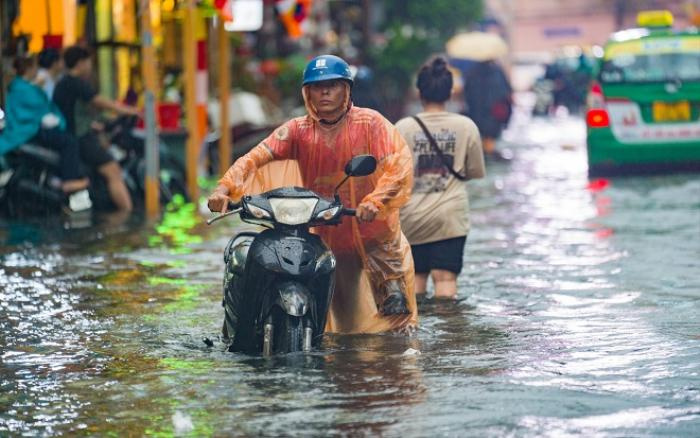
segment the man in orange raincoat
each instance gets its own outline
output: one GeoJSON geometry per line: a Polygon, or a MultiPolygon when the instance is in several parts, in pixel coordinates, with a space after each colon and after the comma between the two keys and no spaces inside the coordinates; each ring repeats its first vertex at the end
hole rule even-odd
{"type": "Polygon", "coordinates": [[[344,166],[354,155],[371,154],[378,160],[377,170],[370,176],[352,178],[338,190],[344,206],[357,209],[356,218],[347,218],[338,227],[323,227],[317,231],[334,252],[338,261],[336,273],[336,288],[328,315],[327,331],[341,333],[373,333],[391,330],[403,330],[417,325],[417,310],[413,285],[413,265],[409,244],[400,230],[399,209],[409,199],[412,186],[413,164],[411,153],[402,137],[392,124],[376,111],[352,106],[351,98],[352,78],[348,64],[340,58],[332,55],[323,55],[312,59],[304,71],[302,92],[308,115],[290,120],[279,127],[266,139],[230,167],[208,200],[208,207],[213,212],[224,212],[230,199],[236,200],[251,191],[251,180],[263,178],[262,189],[271,190],[273,185],[292,185],[300,179],[304,186],[326,197],[332,197],[336,186],[344,177],[344,166]],[[283,168],[264,174],[264,166],[278,165],[284,160],[283,168]],[[296,177],[285,177],[296,173],[296,177]]]}

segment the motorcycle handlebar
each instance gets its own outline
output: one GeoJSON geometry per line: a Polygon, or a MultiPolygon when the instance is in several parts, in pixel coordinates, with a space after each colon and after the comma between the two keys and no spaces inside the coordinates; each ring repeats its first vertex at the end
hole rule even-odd
{"type": "Polygon", "coordinates": [[[229,201],[227,205],[227,211],[214,217],[209,219],[205,222],[209,225],[223,218],[240,212],[241,210],[240,203],[236,203],[229,201]]]}
{"type": "MultiPolygon", "coordinates": [[[[241,203],[236,203],[229,201],[227,205],[227,212],[221,214],[206,221],[208,225],[210,225],[218,220],[230,215],[236,213],[240,212],[241,208],[241,203]]],[[[341,215],[350,216],[356,216],[356,209],[348,208],[343,208],[341,211],[341,215]]]]}
{"type": "Polygon", "coordinates": [[[112,132],[115,128],[120,127],[128,129],[132,128],[136,125],[138,120],[138,116],[132,115],[120,115],[113,119],[109,120],[104,123],[106,132],[112,132]]]}

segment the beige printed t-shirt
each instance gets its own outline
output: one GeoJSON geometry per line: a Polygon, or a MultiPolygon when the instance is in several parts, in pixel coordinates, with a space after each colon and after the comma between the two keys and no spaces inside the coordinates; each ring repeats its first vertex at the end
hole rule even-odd
{"type": "MultiPolygon", "coordinates": [[[[433,150],[422,129],[410,116],[397,122],[396,127],[404,138],[412,152],[414,161],[414,184],[411,199],[401,210],[401,224],[402,230],[411,245],[424,244],[468,235],[470,226],[468,207],[468,196],[466,184],[454,177],[442,163],[441,159],[433,150]]],[[[459,114],[447,112],[426,112],[416,115],[421,119],[437,142],[447,162],[455,170],[469,179],[482,178],[485,174],[484,160],[480,136],[477,128],[472,120],[459,114]]]]}

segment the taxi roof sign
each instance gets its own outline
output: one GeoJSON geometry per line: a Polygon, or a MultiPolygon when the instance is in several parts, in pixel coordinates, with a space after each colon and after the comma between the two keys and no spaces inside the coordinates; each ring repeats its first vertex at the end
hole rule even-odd
{"type": "Polygon", "coordinates": [[[651,10],[639,12],[637,18],[637,22],[640,27],[654,28],[665,27],[671,27],[673,23],[673,16],[670,11],[666,10],[651,10]]]}

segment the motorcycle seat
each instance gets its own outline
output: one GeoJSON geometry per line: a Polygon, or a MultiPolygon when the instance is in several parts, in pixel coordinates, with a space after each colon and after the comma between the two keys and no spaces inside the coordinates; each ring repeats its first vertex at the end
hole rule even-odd
{"type": "Polygon", "coordinates": [[[58,167],[60,160],[60,156],[58,152],[46,148],[35,144],[28,143],[22,145],[16,150],[18,153],[26,155],[38,160],[42,161],[50,165],[58,167]]]}

